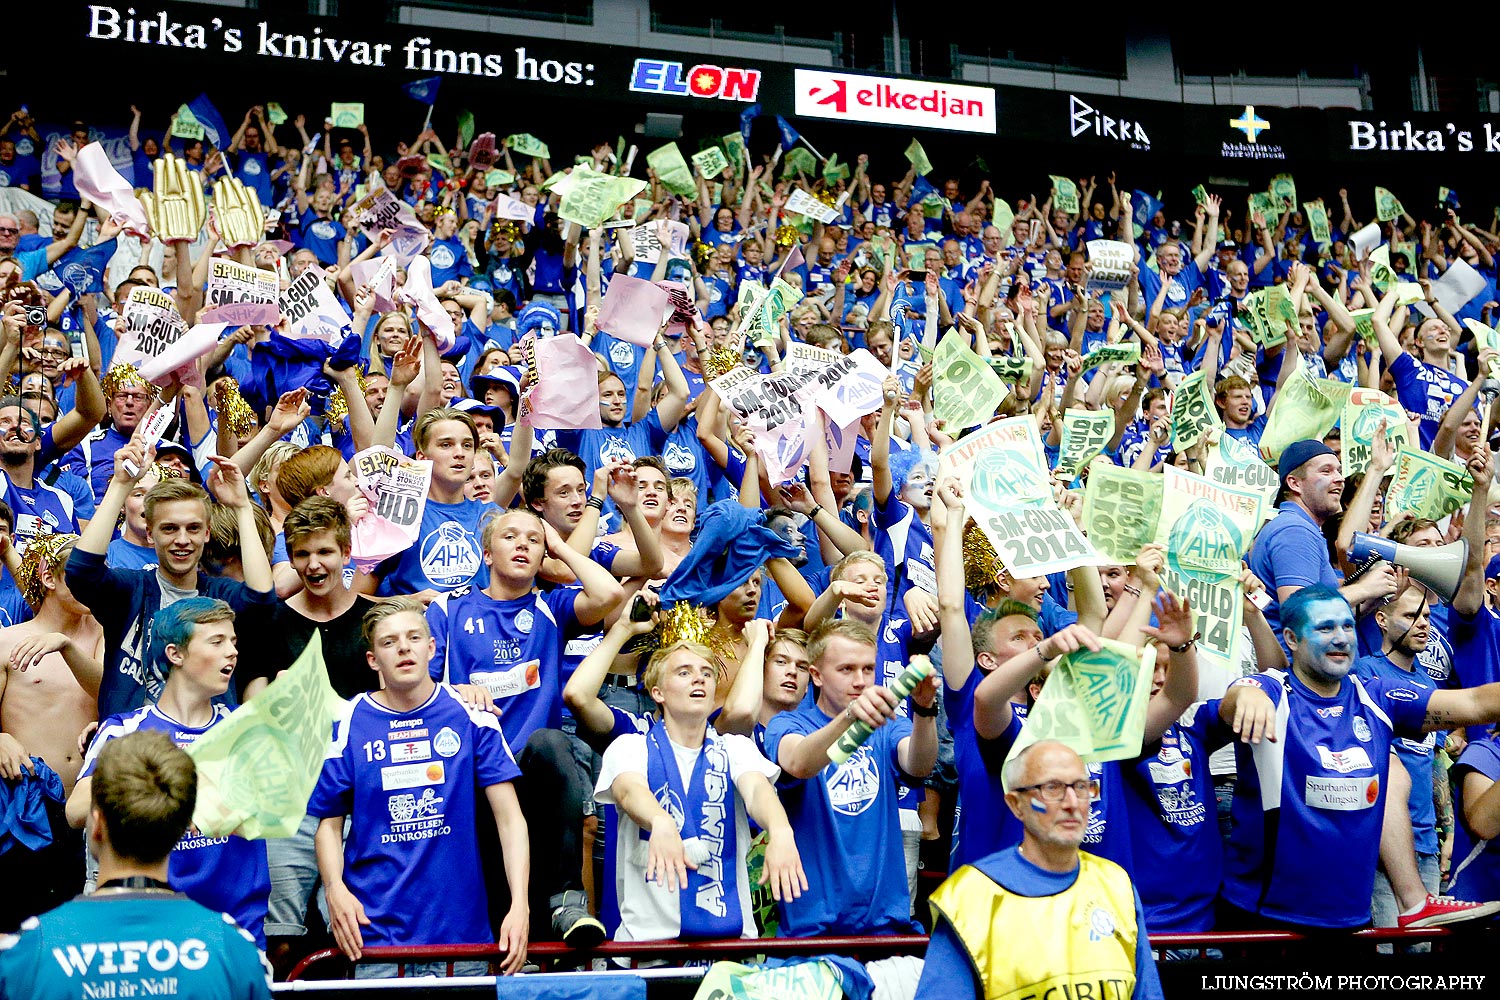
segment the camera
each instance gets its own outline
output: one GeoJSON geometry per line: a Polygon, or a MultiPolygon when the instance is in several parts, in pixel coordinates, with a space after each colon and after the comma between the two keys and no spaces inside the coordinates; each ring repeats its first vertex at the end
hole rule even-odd
{"type": "Polygon", "coordinates": [[[25,305],[25,324],[27,328],[42,329],[47,326],[47,307],[36,305],[25,305]]]}

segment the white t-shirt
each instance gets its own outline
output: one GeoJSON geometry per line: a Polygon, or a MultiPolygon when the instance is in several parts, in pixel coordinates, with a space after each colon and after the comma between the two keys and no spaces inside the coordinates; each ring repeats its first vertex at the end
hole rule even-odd
{"type": "MultiPolygon", "coordinates": [[[[678,938],[681,928],[680,893],[645,879],[649,845],[641,837],[641,829],[624,811],[619,809],[617,862],[614,876],[621,921],[615,940],[668,940],[678,938]]],[[[781,770],[763,756],[750,738],[738,735],[724,735],[723,739],[736,792],[734,799],[735,844],[736,856],[732,861],[740,909],[743,916],[743,937],[754,938],[757,934],[752,907],[746,857],[751,838],[739,782],[747,774],[761,774],[774,784],[781,770]]],[[[605,751],[595,792],[596,802],[613,805],[612,783],[620,774],[635,773],[648,781],[646,736],[630,733],[616,738],[605,751]]],[[[699,751],[670,743],[685,787],[689,784],[699,751]]]]}

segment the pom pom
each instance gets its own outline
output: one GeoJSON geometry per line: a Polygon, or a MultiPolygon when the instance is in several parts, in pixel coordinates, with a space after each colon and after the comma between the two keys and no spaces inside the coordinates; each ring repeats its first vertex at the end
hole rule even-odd
{"type": "Polygon", "coordinates": [[[775,239],[776,245],[785,248],[790,247],[797,243],[800,235],[796,227],[789,225],[782,225],[776,230],[775,239]]]}
{"type": "Polygon", "coordinates": [[[216,393],[215,406],[220,423],[237,437],[244,437],[252,433],[258,425],[258,420],[242,395],[236,378],[226,376],[216,383],[216,393]]]}
{"type": "Polygon", "coordinates": [[[992,544],[973,518],[969,518],[965,526],[962,541],[962,549],[966,589],[982,593],[993,589],[1005,571],[992,544]]]}
{"type": "Polygon", "coordinates": [[[705,380],[711,382],[732,370],[740,364],[741,358],[735,351],[727,347],[715,347],[701,361],[705,380]]]}

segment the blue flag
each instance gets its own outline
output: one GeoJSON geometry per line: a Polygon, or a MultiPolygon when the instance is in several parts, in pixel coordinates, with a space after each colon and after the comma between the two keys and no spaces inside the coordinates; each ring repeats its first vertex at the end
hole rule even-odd
{"type": "Polygon", "coordinates": [[[776,120],[780,138],[781,149],[785,151],[789,150],[799,142],[801,138],[800,133],[789,124],[784,117],[777,115],[776,120]]]}
{"type": "Polygon", "coordinates": [[[752,121],[761,114],[761,107],[760,103],[754,103],[740,113],[740,130],[747,152],[750,147],[752,121]]]}
{"type": "Polygon", "coordinates": [[[913,182],[908,203],[910,205],[919,203],[929,194],[936,193],[936,189],[925,176],[917,175],[913,182]]]}
{"type": "Polygon", "coordinates": [[[1132,197],[1133,217],[1135,228],[1133,237],[1138,239],[1145,228],[1149,226],[1153,217],[1163,206],[1162,202],[1146,192],[1139,190],[1135,190],[1132,197]]]}
{"type": "Polygon", "coordinates": [[[428,106],[434,105],[441,80],[439,75],[419,80],[403,85],[403,89],[408,96],[428,106]]]}
{"type": "Polygon", "coordinates": [[[201,94],[186,105],[194,118],[203,128],[205,133],[204,138],[211,145],[221,150],[227,147],[234,134],[227,126],[222,117],[205,93],[201,94]]]}
{"type": "Polygon", "coordinates": [[[54,265],[53,272],[65,287],[70,290],[75,304],[81,295],[104,292],[103,278],[109,262],[116,251],[117,238],[86,248],[76,248],[63,255],[54,265]]]}

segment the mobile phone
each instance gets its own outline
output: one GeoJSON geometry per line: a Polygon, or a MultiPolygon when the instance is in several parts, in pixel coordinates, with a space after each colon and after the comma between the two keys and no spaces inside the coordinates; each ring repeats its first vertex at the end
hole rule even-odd
{"type": "Polygon", "coordinates": [[[927,270],[923,269],[908,269],[906,272],[909,278],[917,282],[925,282],[927,270]]]}
{"type": "Polygon", "coordinates": [[[634,622],[642,622],[649,621],[652,616],[652,607],[641,594],[637,593],[633,598],[629,613],[629,619],[634,622]]]}

